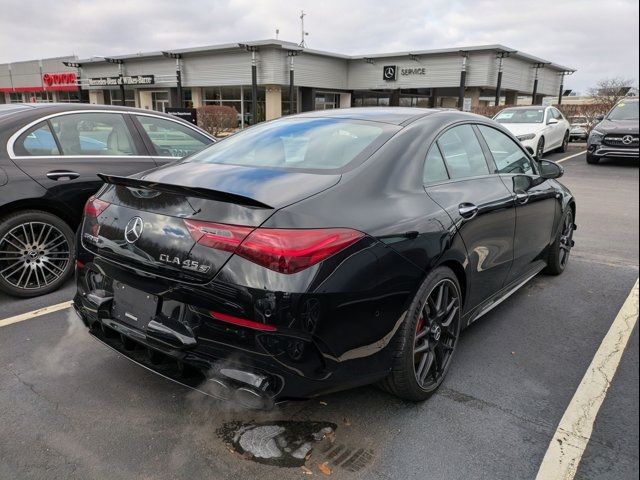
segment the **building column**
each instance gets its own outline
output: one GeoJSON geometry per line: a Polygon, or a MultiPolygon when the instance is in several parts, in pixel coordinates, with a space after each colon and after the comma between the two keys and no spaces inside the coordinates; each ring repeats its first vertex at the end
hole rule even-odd
{"type": "Polygon", "coordinates": [[[265,107],[266,111],[265,116],[267,121],[270,120],[281,117],[282,115],[282,102],[281,87],[278,85],[267,85],[266,88],[265,107]]]}
{"type": "Polygon", "coordinates": [[[352,93],[350,92],[342,92],[344,93],[340,93],[340,108],[350,108],[352,103],[352,93]]]}
{"type": "Polygon", "coordinates": [[[474,88],[469,88],[467,91],[467,96],[471,98],[471,109],[478,108],[480,104],[480,98],[481,90],[478,86],[474,88]]]}
{"type": "Polygon", "coordinates": [[[191,90],[191,95],[192,99],[193,107],[194,108],[202,107],[204,105],[202,88],[200,87],[192,87],[191,90]]]}
{"type": "Polygon", "coordinates": [[[139,108],[151,110],[153,106],[152,95],[153,94],[149,91],[143,90],[139,90],[139,108]]]}
{"type": "Polygon", "coordinates": [[[104,95],[104,94],[103,90],[89,90],[89,103],[92,104],[98,104],[102,105],[105,104],[104,95]]]}
{"type": "Polygon", "coordinates": [[[513,106],[517,105],[518,96],[518,92],[514,91],[508,91],[506,92],[505,93],[505,105],[509,106],[513,106]]]}

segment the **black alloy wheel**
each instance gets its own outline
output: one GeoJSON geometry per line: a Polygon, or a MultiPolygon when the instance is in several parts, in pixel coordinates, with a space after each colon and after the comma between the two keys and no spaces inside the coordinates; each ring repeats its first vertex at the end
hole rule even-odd
{"type": "Polygon", "coordinates": [[[413,350],[416,380],[421,388],[427,391],[434,390],[441,382],[448,368],[458,338],[460,314],[459,316],[460,303],[456,285],[450,279],[443,279],[431,291],[424,304],[416,326],[413,350]]]}
{"type": "Polygon", "coordinates": [[[443,381],[451,364],[461,330],[461,295],[456,276],[449,268],[439,267],[428,275],[419,290],[396,337],[394,359],[391,375],[381,382],[380,386],[387,391],[401,398],[412,401],[421,401],[427,399],[436,391],[443,381]]]}
{"type": "Polygon", "coordinates": [[[74,236],[72,231],[67,224],[57,217],[46,212],[28,211],[6,217],[0,221],[0,290],[14,296],[25,297],[33,297],[53,291],[62,284],[73,270],[73,260],[75,256],[74,236]]]}
{"type": "Polygon", "coordinates": [[[541,137],[538,142],[536,149],[536,159],[541,160],[544,154],[545,141],[544,137],[541,137]]]}
{"type": "Polygon", "coordinates": [[[574,245],[573,235],[575,230],[574,218],[572,209],[569,207],[562,218],[560,230],[553,244],[549,253],[548,265],[544,272],[554,275],[558,275],[564,272],[569,261],[571,250],[574,245]]]}

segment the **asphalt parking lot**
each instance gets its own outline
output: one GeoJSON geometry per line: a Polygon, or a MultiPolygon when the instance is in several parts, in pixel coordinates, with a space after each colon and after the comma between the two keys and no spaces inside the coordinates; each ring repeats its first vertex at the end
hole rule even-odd
{"type": "MultiPolygon", "coordinates": [[[[614,319],[638,278],[638,161],[614,161],[595,166],[585,164],[583,144],[572,144],[569,153],[548,155],[547,159],[562,160],[566,171],[563,181],[574,193],[578,201],[576,243],[568,270],[560,277],[539,276],[464,333],[453,366],[441,390],[423,405],[403,402],[373,387],[355,389],[261,413],[238,410],[158,377],[90,339],[73,312],[67,308],[0,327],[0,479],[176,479],[305,478],[309,473],[324,478],[320,463],[331,469],[331,479],[534,479],[557,426],[614,319]],[[306,464],[307,468],[263,465],[237,453],[225,442],[225,433],[251,421],[277,425],[282,421],[295,421],[300,429],[310,422],[329,422],[337,426],[332,438],[319,441],[306,464]],[[357,461],[345,462],[357,454],[357,461]]],[[[638,466],[638,329],[636,325],[597,417],[592,434],[575,479],[636,479],[638,466]]],[[[63,290],[36,299],[18,300],[0,296],[0,320],[71,299],[73,287],[70,282],[63,290]]]]}

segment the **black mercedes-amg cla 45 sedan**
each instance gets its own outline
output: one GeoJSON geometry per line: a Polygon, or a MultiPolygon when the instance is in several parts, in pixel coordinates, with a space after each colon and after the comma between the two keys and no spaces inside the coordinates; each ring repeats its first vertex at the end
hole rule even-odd
{"type": "Polygon", "coordinates": [[[452,363],[461,330],[498,305],[538,273],[562,274],[568,262],[575,225],[575,201],[568,189],[556,181],[564,171],[551,161],[534,161],[511,134],[490,119],[455,111],[393,108],[355,108],[302,114],[257,125],[177,162],[132,177],[102,176],[106,184],[87,204],[78,239],[76,310],[93,335],[137,362],[182,383],[250,407],[265,408],[278,401],[303,398],[374,382],[400,397],[415,401],[426,399],[439,387],[452,363]]]}

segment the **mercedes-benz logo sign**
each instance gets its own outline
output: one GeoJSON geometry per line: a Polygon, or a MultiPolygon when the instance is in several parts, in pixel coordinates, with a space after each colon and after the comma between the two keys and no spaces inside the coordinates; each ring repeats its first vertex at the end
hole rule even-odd
{"type": "Polygon", "coordinates": [[[131,218],[127,224],[124,231],[124,237],[127,242],[131,244],[135,243],[139,239],[142,234],[144,228],[144,224],[143,219],[137,216],[131,218]]]}
{"type": "Polygon", "coordinates": [[[622,139],[622,143],[626,145],[633,143],[634,139],[635,138],[631,135],[625,135],[622,139]]]}
{"type": "Polygon", "coordinates": [[[384,66],[383,69],[383,79],[388,81],[389,80],[396,80],[396,67],[397,66],[394,65],[390,66],[384,66]]]}

